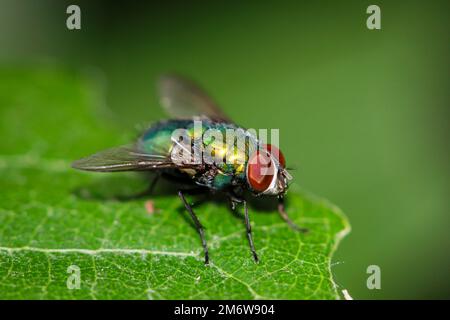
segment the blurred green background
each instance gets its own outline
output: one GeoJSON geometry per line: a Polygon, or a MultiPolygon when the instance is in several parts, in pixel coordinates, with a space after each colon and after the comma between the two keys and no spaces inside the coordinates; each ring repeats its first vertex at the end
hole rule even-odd
{"type": "MultiPolygon", "coordinates": [[[[287,2],[175,1],[146,3],[138,1],[64,1],[0,0],[0,66],[56,66],[95,76],[106,98],[101,103],[111,111],[112,116],[104,120],[112,123],[124,132],[135,130],[135,126],[165,116],[158,105],[154,85],[156,77],[163,72],[176,71],[197,79],[238,123],[252,128],[281,128],[281,146],[289,164],[296,167],[295,179],[302,187],[327,198],[341,207],[351,220],[352,232],[341,244],[334,258],[332,269],[338,284],[355,298],[450,298],[449,137],[449,18],[450,1],[295,1],[287,2]],[[82,30],[70,32],[66,27],[66,9],[69,4],[79,4],[82,14],[82,30]],[[371,3],[381,7],[382,30],[366,29],[366,9],[371,3]],[[368,290],[366,268],[373,264],[381,266],[381,290],[368,290]]],[[[52,110],[38,110],[36,117],[51,117],[52,110]]]]}

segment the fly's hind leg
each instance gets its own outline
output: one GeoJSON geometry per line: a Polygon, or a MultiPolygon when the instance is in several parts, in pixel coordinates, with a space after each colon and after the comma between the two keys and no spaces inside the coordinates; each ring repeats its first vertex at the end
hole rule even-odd
{"type": "Polygon", "coordinates": [[[189,213],[194,222],[196,228],[200,236],[204,252],[205,258],[205,265],[209,264],[209,256],[208,249],[206,241],[202,224],[201,224],[190,205],[189,204],[186,200],[182,191],[181,190],[177,192],[183,203],[186,209],[189,213]]]}
{"type": "Polygon", "coordinates": [[[297,225],[290,219],[285,210],[284,199],[281,197],[279,197],[278,210],[279,213],[282,218],[290,227],[296,231],[303,233],[307,233],[309,230],[306,228],[299,227],[298,225],[297,225]]]}
{"type": "Polygon", "coordinates": [[[148,196],[153,194],[155,187],[161,175],[160,173],[156,173],[151,182],[149,186],[144,190],[138,193],[134,194],[130,196],[121,196],[117,198],[120,200],[129,200],[143,198],[148,197],[148,196]]]}
{"type": "Polygon", "coordinates": [[[155,188],[157,183],[159,180],[161,176],[161,173],[156,173],[154,177],[153,178],[151,183],[146,191],[149,194],[153,194],[155,188]]]}

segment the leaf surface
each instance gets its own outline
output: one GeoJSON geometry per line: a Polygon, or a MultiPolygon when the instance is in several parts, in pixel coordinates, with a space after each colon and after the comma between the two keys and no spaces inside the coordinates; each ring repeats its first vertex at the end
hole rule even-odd
{"type": "Polygon", "coordinates": [[[82,76],[54,69],[38,68],[32,70],[0,69],[0,191],[0,299],[280,299],[339,299],[330,268],[331,257],[340,240],[349,230],[348,222],[340,210],[327,201],[301,191],[289,192],[287,212],[296,223],[311,229],[309,234],[300,234],[293,231],[283,222],[275,211],[255,203],[250,209],[255,245],[261,261],[258,265],[253,262],[246,238],[245,227],[242,217],[232,213],[226,203],[211,201],[195,205],[194,209],[205,227],[211,261],[210,267],[203,264],[203,253],[198,236],[176,195],[159,194],[151,198],[155,211],[152,215],[145,209],[146,198],[122,199],[145,190],[148,180],[135,174],[95,174],[78,172],[70,168],[71,161],[92,152],[125,142],[116,129],[101,120],[109,112],[98,108],[102,101],[93,84],[82,76]],[[74,270],[79,270],[80,288],[74,287],[74,270]]]}

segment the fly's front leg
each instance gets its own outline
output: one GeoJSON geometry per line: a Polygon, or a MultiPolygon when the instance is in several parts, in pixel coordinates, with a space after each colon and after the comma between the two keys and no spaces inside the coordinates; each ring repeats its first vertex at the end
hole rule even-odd
{"type": "Polygon", "coordinates": [[[245,222],[246,226],[247,236],[252,254],[255,262],[258,263],[259,261],[254,245],[251,229],[251,226],[249,218],[247,203],[245,200],[243,200],[245,217],[245,222]]]}
{"type": "Polygon", "coordinates": [[[284,199],[281,197],[279,197],[278,210],[278,211],[280,215],[283,219],[290,227],[296,231],[303,233],[307,233],[309,230],[306,228],[299,227],[298,225],[297,225],[290,219],[285,210],[284,199]]]}
{"type": "Polygon", "coordinates": [[[179,196],[183,202],[186,209],[189,213],[194,222],[195,225],[200,236],[204,252],[205,258],[205,265],[209,264],[209,255],[206,241],[204,233],[203,227],[195,214],[193,210],[186,200],[182,191],[178,191],[179,196]]]}
{"type": "Polygon", "coordinates": [[[230,202],[231,208],[234,211],[236,208],[236,204],[239,204],[244,202],[244,200],[240,198],[239,198],[232,193],[228,193],[227,195],[230,202]]]}

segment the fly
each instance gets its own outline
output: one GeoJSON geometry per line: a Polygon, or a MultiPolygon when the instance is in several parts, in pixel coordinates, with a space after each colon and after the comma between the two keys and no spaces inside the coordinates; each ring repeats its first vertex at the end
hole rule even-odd
{"type": "MultiPolygon", "coordinates": [[[[238,203],[243,205],[247,236],[251,252],[255,262],[259,261],[255,248],[252,235],[247,202],[244,198],[244,192],[248,191],[255,196],[267,195],[278,197],[278,212],[291,228],[300,232],[308,231],[293,223],[286,213],[283,199],[288,187],[288,183],[292,178],[286,168],[286,161],[280,150],[274,145],[264,144],[255,136],[229,119],[212,99],[201,89],[191,81],[176,75],[165,75],[158,80],[158,89],[161,103],[165,110],[173,119],[156,122],[139,137],[134,143],[105,150],[73,162],[72,167],[81,170],[103,172],[136,171],[148,171],[157,173],[152,187],[160,176],[172,179],[184,179],[191,187],[190,191],[203,191],[222,192],[229,198],[233,211],[238,203]],[[232,140],[223,139],[231,132],[234,136],[232,140]]],[[[203,227],[184,195],[189,191],[180,189],[178,195],[194,223],[199,234],[203,246],[205,263],[209,263],[208,249],[203,227]]]]}

